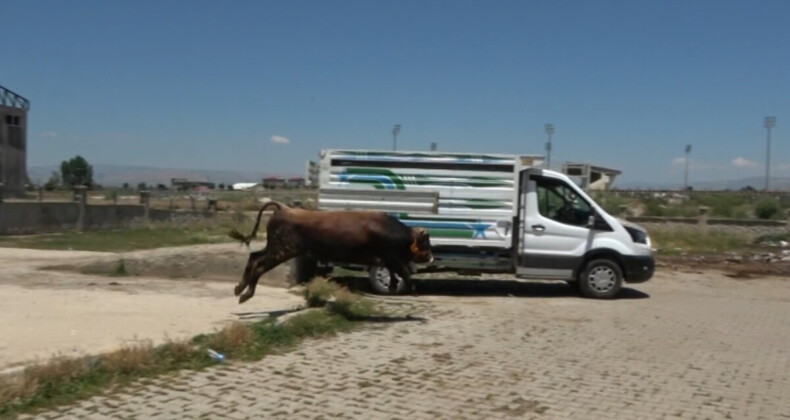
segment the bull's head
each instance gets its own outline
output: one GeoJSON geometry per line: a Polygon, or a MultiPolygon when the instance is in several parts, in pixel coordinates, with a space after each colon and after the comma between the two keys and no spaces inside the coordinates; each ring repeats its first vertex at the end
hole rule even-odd
{"type": "Polygon", "coordinates": [[[412,231],[413,240],[410,248],[412,255],[413,261],[417,263],[431,263],[433,260],[433,256],[431,250],[430,238],[427,230],[423,228],[413,228],[412,231]]]}

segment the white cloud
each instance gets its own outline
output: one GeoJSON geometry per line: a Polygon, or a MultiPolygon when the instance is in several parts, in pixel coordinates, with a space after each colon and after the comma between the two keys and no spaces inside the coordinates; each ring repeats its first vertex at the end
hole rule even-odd
{"type": "MultiPolygon", "coordinates": [[[[702,171],[721,170],[725,169],[725,165],[701,162],[691,159],[690,158],[689,162],[689,170],[694,171],[702,171]]],[[[671,162],[673,172],[676,168],[682,170],[685,165],[686,161],[686,157],[675,157],[671,162]]]]}
{"type": "Polygon", "coordinates": [[[751,167],[757,167],[758,163],[747,159],[742,157],[737,157],[732,161],[732,165],[738,167],[748,168],[751,167]]]}
{"type": "Polygon", "coordinates": [[[271,143],[283,144],[288,144],[292,141],[288,138],[283,136],[276,135],[273,135],[270,139],[271,143]]]}
{"type": "Polygon", "coordinates": [[[44,131],[46,132],[42,132],[40,136],[46,138],[48,137],[53,138],[57,136],[57,133],[53,131],[44,131]]]}

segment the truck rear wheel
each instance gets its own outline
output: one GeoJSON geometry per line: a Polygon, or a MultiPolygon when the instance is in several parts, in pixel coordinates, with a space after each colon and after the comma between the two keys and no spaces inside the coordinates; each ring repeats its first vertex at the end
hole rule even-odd
{"type": "Polygon", "coordinates": [[[398,283],[395,292],[391,292],[389,287],[391,279],[389,270],[383,267],[378,266],[370,268],[369,277],[371,287],[374,293],[383,295],[400,294],[404,292],[406,287],[404,281],[396,275],[398,283]]]}
{"type": "Polygon", "coordinates": [[[623,276],[622,271],[617,263],[609,259],[596,259],[588,262],[581,274],[578,280],[579,289],[583,295],[590,298],[603,299],[607,299],[615,297],[621,288],[623,280],[623,276]]]}

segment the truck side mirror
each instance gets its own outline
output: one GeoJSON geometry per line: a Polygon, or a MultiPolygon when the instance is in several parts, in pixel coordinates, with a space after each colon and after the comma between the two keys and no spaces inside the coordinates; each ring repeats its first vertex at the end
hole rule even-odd
{"type": "Polygon", "coordinates": [[[593,214],[590,214],[587,221],[586,227],[591,229],[595,226],[596,222],[596,216],[593,212],[593,214]]]}

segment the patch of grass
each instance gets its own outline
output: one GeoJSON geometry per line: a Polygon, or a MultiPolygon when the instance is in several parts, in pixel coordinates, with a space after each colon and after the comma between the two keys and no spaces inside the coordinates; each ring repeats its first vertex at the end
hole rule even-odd
{"type": "Polygon", "coordinates": [[[704,231],[691,228],[687,229],[656,229],[649,232],[655,247],[659,248],[659,254],[674,255],[682,253],[697,254],[709,254],[742,250],[753,244],[753,239],[751,235],[744,233],[716,231],[712,230],[704,231]]]}
{"type": "Polygon", "coordinates": [[[247,221],[241,225],[230,220],[206,220],[197,222],[183,223],[161,223],[153,224],[149,227],[138,226],[125,229],[101,231],[71,232],[22,236],[6,236],[0,237],[0,247],[9,247],[54,250],[68,250],[122,252],[155,248],[218,243],[223,243],[232,241],[227,234],[232,227],[238,227],[243,233],[252,229],[252,221],[247,221]]]}
{"type": "Polygon", "coordinates": [[[309,282],[304,290],[304,297],[308,307],[320,307],[325,306],[327,302],[331,299],[333,295],[339,288],[339,286],[322,277],[318,277],[309,282]]]}
{"type": "Polygon", "coordinates": [[[183,369],[201,369],[217,363],[207,353],[209,348],[222,353],[230,360],[258,360],[268,354],[289,350],[305,338],[330,335],[352,329],[357,323],[339,314],[326,310],[317,310],[298,315],[279,325],[272,319],[255,323],[234,323],[215,333],[196,336],[191,341],[171,342],[155,347],[148,343],[125,347],[119,350],[95,357],[75,358],[55,358],[47,363],[27,368],[22,375],[0,378],[0,417],[11,416],[69,403],[98,394],[111,387],[121,387],[134,381],[183,369]]]}
{"type": "Polygon", "coordinates": [[[753,242],[758,245],[761,244],[775,243],[781,241],[790,242],[790,233],[777,233],[773,234],[768,234],[762,235],[758,237],[753,242]]]}
{"type": "Polygon", "coordinates": [[[330,310],[349,319],[362,319],[377,315],[379,314],[378,310],[370,300],[364,299],[345,288],[341,288],[334,292],[334,300],[329,306],[330,310]]]}

